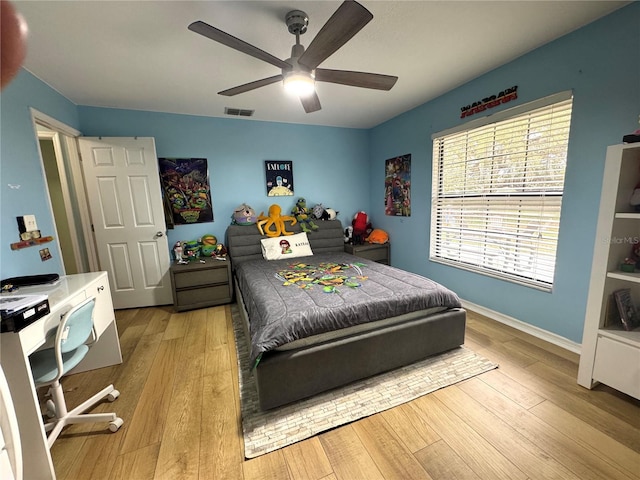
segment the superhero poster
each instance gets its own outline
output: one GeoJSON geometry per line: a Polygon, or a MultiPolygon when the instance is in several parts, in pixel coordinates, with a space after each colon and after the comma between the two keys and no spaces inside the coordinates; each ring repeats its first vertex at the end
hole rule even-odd
{"type": "Polygon", "coordinates": [[[180,225],[198,223],[213,222],[213,209],[209,183],[207,159],[203,158],[159,158],[159,169],[165,200],[173,216],[173,224],[180,225]]]}
{"type": "Polygon", "coordinates": [[[411,216],[411,153],[385,160],[385,214],[391,216],[411,216]]]}

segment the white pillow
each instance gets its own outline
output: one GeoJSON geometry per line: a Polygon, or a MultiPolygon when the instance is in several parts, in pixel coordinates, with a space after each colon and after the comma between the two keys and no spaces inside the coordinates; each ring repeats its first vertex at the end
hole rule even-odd
{"type": "Polygon", "coordinates": [[[309,256],[313,255],[306,232],[302,232],[294,235],[267,238],[261,240],[261,246],[263,258],[267,260],[274,260],[292,258],[303,256],[309,256]]]}

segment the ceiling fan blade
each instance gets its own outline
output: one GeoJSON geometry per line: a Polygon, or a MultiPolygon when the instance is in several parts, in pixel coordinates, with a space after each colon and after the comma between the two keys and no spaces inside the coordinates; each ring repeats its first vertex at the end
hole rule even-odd
{"type": "Polygon", "coordinates": [[[278,82],[283,80],[282,75],[278,75],[269,77],[242,85],[218,92],[218,94],[226,96],[232,96],[250,91],[258,88],[278,82]]]}
{"type": "Polygon", "coordinates": [[[290,64],[246,42],[237,38],[202,21],[197,21],[189,24],[188,29],[201,35],[253,57],[271,64],[277,67],[287,70],[292,68],[290,64]]]}
{"type": "Polygon", "coordinates": [[[310,113],[321,110],[320,102],[316,92],[314,92],[310,95],[305,97],[300,97],[301,101],[306,113],[310,113]]]}
{"type": "Polygon", "coordinates": [[[315,69],[318,65],[326,59],[341,47],[363,28],[367,23],[373,19],[373,15],[364,7],[355,1],[347,0],[339,7],[325,24],[302,55],[298,60],[299,63],[311,69],[315,69]]]}
{"type": "Polygon", "coordinates": [[[390,90],[395,84],[399,77],[380,74],[340,70],[324,69],[315,69],[315,80],[325,82],[365,88],[383,90],[390,90]]]}

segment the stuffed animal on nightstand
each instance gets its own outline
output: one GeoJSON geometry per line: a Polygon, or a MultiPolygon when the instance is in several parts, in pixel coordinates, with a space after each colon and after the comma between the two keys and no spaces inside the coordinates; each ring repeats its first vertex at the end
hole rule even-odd
{"type": "Polygon", "coordinates": [[[369,221],[369,217],[364,211],[360,211],[354,215],[354,218],[352,222],[353,232],[352,243],[355,245],[360,245],[364,244],[365,238],[370,234],[372,230],[372,226],[369,221]]]}

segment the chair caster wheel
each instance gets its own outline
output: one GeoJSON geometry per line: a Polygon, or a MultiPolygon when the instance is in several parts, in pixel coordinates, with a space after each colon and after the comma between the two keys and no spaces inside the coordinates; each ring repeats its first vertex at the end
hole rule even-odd
{"type": "Polygon", "coordinates": [[[120,395],[120,393],[119,391],[114,389],[112,392],[107,395],[107,399],[111,402],[115,401],[120,395]]]}
{"type": "Polygon", "coordinates": [[[109,423],[109,430],[114,433],[118,431],[123,424],[124,422],[122,418],[117,417],[116,419],[109,423]]]}
{"type": "Polygon", "coordinates": [[[49,418],[55,418],[56,416],[56,408],[54,402],[51,400],[47,400],[46,405],[47,410],[45,415],[49,418]]]}

